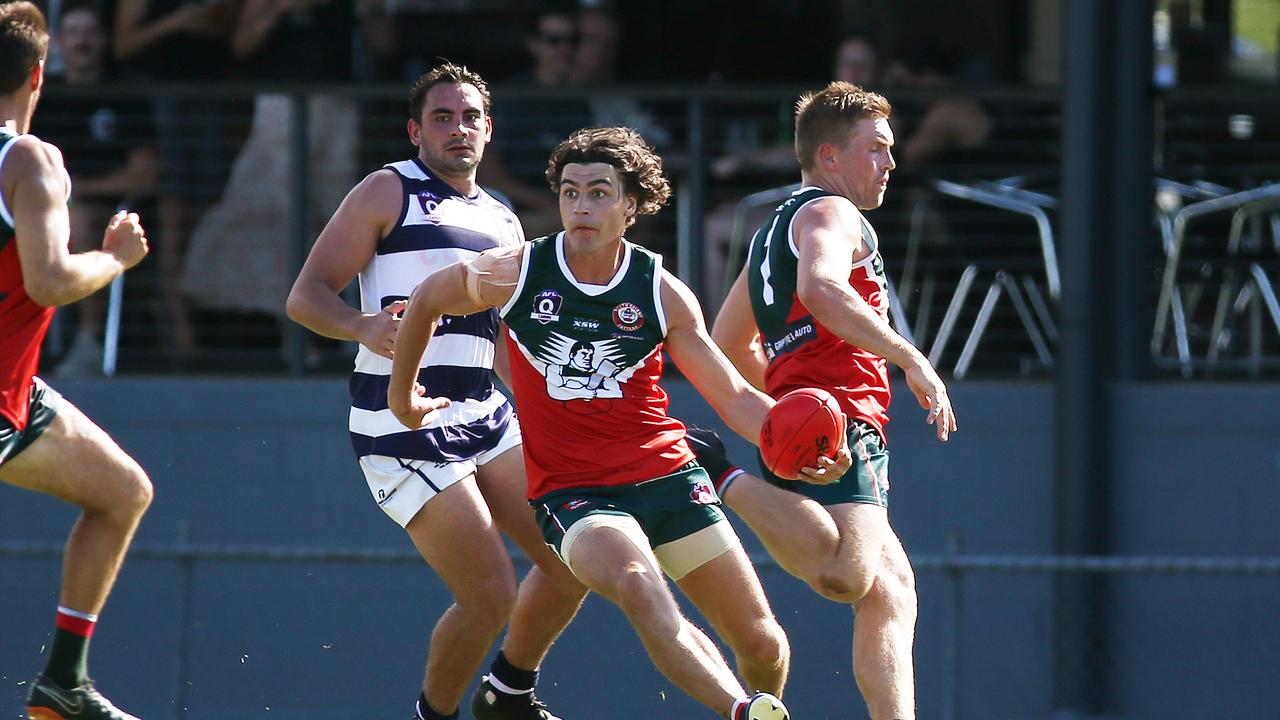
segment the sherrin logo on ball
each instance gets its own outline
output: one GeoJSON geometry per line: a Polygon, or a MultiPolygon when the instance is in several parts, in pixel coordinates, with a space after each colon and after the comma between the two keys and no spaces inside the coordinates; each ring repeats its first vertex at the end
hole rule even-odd
{"type": "Polygon", "coordinates": [[[639,307],[632,303],[628,302],[624,302],[614,307],[612,315],[613,321],[618,328],[625,331],[635,331],[644,325],[644,317],[639,307]]]}
{"type": "Polygon", "coordinates": [[[781,397],[767,415],[761,430],[759,449],[766,468],[780,478],[798,480],[804,467],[817,467],[819,455],[834,459],[845,432],[846,420],[837,400],[830,392],[816,388],[802,388],[788,393],[781,397]]]}

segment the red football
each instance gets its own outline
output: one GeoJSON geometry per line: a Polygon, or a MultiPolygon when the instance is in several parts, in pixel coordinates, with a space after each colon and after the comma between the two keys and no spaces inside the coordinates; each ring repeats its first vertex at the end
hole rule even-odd
{"type": "Polygon", "coordinates": [[[814,388],[803,388],[788,393],[780,398],[768,414],[762,427],[759,448],[767,469],[778,477],[795,480],[801,477],[800,470],[805,467],[816,467],[819,454],[833,459],[844,435],[846,426],[845,417],[833,395],[825,390],[814,388]]]}

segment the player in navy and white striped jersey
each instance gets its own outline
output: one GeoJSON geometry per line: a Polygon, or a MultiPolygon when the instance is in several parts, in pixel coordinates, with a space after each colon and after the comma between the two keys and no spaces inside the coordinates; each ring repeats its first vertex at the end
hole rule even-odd
{"type": "Polygon", "coordinates": [[[417,548],[454,593],[454,604],[437,623],[428,653],[427,670],[415,718],[456,718],[462,695],[509,616],[512,627],[471,708],[478,719],[555,720],[533,693],[538,666],[550,644],[576,612],[586,591],[544,543],[526,501],[520,428],[508,399],[493,385],[494,362],[505,373],[505,357],[496,310],[446,319],[420,366],[418,379],[424,386],[447,389],[448,405],[429,427],[408,432],[387,409],[387,389],[400,313],[416,285],[432,272],[490,249],[524,242],[517,216],[475,183],[476,169],[492,134],[488,91],[482,78],[465,68],[446,62],[417,80],[410,93],[408,133],[419,154],[370,174],[350,192],[317,240],[289,296],[289,317],[324,336],[360,342],[350,385],[352,400],[349,425],[354,449],[376,503],[406,530],[417,548]],[[535,562],[518,595],[514,570],[496,528],[509,534],[535,562]],[[338,294],[358,275],[362,308],[349,308],[338,294]]]}

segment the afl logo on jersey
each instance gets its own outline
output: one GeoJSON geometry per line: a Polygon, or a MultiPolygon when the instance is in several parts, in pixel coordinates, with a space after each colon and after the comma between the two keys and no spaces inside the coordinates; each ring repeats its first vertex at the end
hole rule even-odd
{"type": "Polygon", "coordinates": [[[622,330],[627,331],[635,331],[644,325],[644,319],[642,313],[639,307],[634,304],[628,302],[619,304],[613,309],[612,318],[616,326],[622,330]]]}
{"type": "Polygon", "coordinates": [[[417,194],[417,201],[426,221],[437,226],[442,222],[442,218],[436,212],[440,204],[441,198],[427,191],[422,191],[417,194]]]}
{"type": "Polygon", "coordinates": [[[544,325],[559,320],[558,314],[562,304],[562,297],[556,290],[543,290],[536,295],[533,302],[533,311],[529,317],[544,325]]]}

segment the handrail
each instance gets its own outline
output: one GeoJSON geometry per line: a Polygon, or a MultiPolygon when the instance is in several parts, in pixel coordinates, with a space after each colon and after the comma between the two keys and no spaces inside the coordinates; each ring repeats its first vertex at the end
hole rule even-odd
{"type": "MultiPolygon", "coordinates": [[[[912,566],[918,571],[964,570],[988,572],[1062,572],[1280,575],[1280,557],[1158,556],[1099,556],[935,553],[912,556],[912,566]]],[[[242,562],[305,562],[420,565],[423,559],[414,549],[404,547],[212,543],[134,543],[129,552],[131,560],[242,562]]],[[[65,543],[0,541],[0,558],[60,558],[65,550],[65,543]]],[[[753,551],[750,558],[757,567],[777,567],[771,556],[753,551]]],[[[511,557],[516,564],[527,565],[529,560],[516,548],[511,557]]]]}

